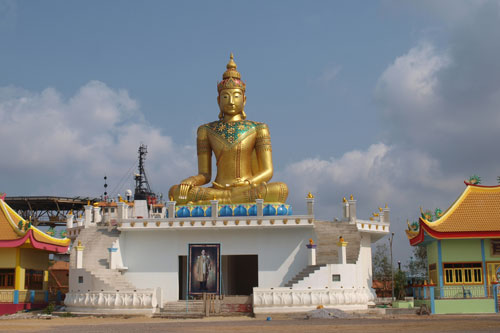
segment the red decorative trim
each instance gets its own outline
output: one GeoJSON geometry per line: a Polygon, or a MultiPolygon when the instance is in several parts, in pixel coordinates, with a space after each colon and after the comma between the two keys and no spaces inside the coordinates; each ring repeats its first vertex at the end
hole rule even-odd
{"type": "Polygon", "coordinates": [[[474,238],[500,238],[500,231],[472,231],[450,232],[442,232],[436,231],[430,228],[427,224],[423,222],[422,218],[419,218],[420,229],[418,235],[413,238],[408,241],[410,241],[410,245],[414,246],[419,244],[424,241],[425,236],[424,231],[430,236],[436,239],[451,239],[474,238]]]}
{"type": "Polygon", "coordinates": [[[36,240],[31,229],[22,237],[18,239],[12,240],[4,240],[0,241],[0,248],[9,248],[18,247],[22,245],[29,239],[33,248],[52,252],[63,253],[67,252],[68,246],[62,246],[51,244],[46,243],[36,240]]]}
{"type": "Polygon", "coordinates": [[[23,237],[18,239],[12,240],[0,240],[0,248],[9,248],[21,246],[23,244],[24,244],[29,237],[29,232],[31,232],[31,230],[29,230],[23,237]]]}
{"type": "Polygon", "coordinates": [[[432,229],[425,223],[421,222],[419,227],[424,229],[430,236],[437,239],[456,238],[487,238],[500,237],[500,231],[471,231],[449,232],[442,232],[436,231],[432,229]]]}
{"type": "Polygon", "coordinates": [[[489,186],[476,184],[469,183],[468,181],[464,180],[464,184],[467,186],[481,187],[484,188],[496,188],[500,187],[500,184],[498,185],[489,186]]]}
{"type": "Polygon", "coordinates": [[[425,235],[424,235],[422,227],[421,228],[420,226],[418,235],[411,239],[410,240],[410,245],[413,246],[420,244],[422,242],[423,242],[425,235]]]}

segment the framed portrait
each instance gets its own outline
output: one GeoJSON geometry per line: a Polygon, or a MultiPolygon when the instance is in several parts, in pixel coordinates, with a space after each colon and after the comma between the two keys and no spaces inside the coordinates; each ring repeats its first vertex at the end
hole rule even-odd
{"type": "Polygon", "coordinates": [[[205,293],[220,294],[220,244],[189,244],[188,259],[189,267],[188,295],[198,295],[205,293]]]}

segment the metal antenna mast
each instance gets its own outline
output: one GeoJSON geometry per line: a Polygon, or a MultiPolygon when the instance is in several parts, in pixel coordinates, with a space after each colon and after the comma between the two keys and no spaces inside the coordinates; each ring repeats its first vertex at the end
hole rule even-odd
{"type": "Polygon", "coordinates": [[[144,162],[147,154],[147,145],[141,144],[138,150],[139,156],[139,162],[138,169],[139,173],[135,175],[135,180],[136,184],[135,188],[134,197],[135,200],[146,200],[150,197],[155,197],[155,195],[151,189],[147,177],[144,166],[144,162]]]}

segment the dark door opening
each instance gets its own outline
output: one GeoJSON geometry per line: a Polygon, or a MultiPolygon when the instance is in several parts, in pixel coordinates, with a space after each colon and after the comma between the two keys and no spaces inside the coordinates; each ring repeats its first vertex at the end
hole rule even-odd
{"type": "Polygon", "coordinates": [[[226,295],[251,295],[253,292],[253,288],[258,286],[258,255],[228,255],[226,256],[222,256],[222,292],[226,295]]]}
{"type": "MultiPolygon", "coordinates": [[[[221,272],[221,294],[226,295],[251,295],[253,292],[253,288],[258,286],[258,255],[222,255],[220,268],[221,272]]],[[[185,300],[187,293],[187,282],[188,278],[187,265],[187,256],[179,256],[178,273],[179,279],[178,283],[179,289],[179,300],[185,300]]]]}

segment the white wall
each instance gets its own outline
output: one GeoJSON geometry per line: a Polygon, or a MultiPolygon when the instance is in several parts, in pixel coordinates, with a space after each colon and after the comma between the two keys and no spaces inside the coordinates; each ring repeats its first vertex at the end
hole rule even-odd
{"type": "Polygon", "coordinates": [[[182,255],[187,256],[189,243],[221,243],[221,255],[258,255],[258,272],[259,287],[268,288],[282,286],[308,265],[308,254],[306,246],[310,237],[315,238],[312,226],[301,228],[270,228],[238,230],[225,229],[213,230],[200,229],[180,230],[134,231],[122,231],[120,238],[120,246],[123,258],[123,265],[129,268],[125,275],[127,279],[139,289],[162,287],[164,301],[178,301],[178,256],[182,255]]]}
{"type": "Polygon", "coordinates": [[[362,279],[366,280],[366,284],[371,288],[372,284],[372,256],[371,245],[372,241],[370,233],[361,233],[360,253],[358,258],[358,262],[362,268],[360,272],[362,279]]]}

